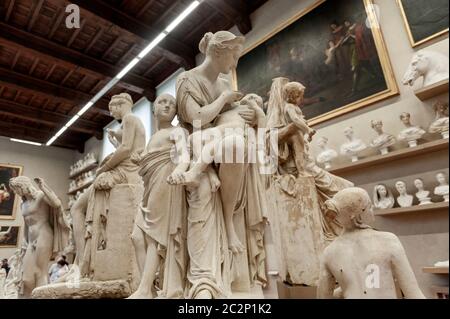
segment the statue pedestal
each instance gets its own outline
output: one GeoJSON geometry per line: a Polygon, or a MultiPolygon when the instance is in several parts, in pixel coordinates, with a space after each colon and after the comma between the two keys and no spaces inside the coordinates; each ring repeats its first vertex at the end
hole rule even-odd
{"type": "Polygon", "coordinates": [[[270,271],[278,271],[282,280],[294,284],[312,286],[317,285],[319,274],[319,258],[325,246],[321,221],[319,201],[314,179],[312,176],[294,178],[292,175],[275,176],[271,184],[269,203],[269,217],[271,237],[270,246],[267,250],[268,260],[280,260],[277,265],[268,266],[270,271]]]}

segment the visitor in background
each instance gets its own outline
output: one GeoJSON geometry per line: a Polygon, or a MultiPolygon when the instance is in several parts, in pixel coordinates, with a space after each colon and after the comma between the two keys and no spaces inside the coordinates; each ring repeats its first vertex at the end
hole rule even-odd
{"type": "Polygon", "coordinates": [[[7,260],[6,258],[2,260],[1,269],[4,269],[6,272],[6,276],[8,275],[10,268],[8,262],[8,258],[7,260]]]}
{"type": "Polygon", "coordinates": [[[56,282],[58,279],[68,272],[69,268],[68,269],[68,264],[66,260],[66,256],[62,255],[55,258],[56,262],[50,267],[49,272],[49,282],[52,283],[56,282]]]}

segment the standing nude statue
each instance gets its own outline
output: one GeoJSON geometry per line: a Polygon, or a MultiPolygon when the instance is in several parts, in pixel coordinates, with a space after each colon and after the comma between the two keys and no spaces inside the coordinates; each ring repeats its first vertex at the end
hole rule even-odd
{"type": "Polygon", "coordinates": [[[10,179],[10,187],[16,194],[22,198],[21,211],[24,218],[25,229],[24,232],[24,239],[26,247],[26,252],[23,261],[23,296],[27,297],[31,296],[33,289],[40,286],[46,285],[48,282],[47,274],[48,270],[48,265],[52,257],[64,249],[68,240],[69,227],[66,223],[61,202],[54,192],[51,190],[42,178],[35,178],[38,190],[29,178],[24,176],[20,176],[10,179]]]}
{"type": "Polygon", "coordinates": [[[372,205],[368,193],[360,188],[348,188],[337,193],[327,204],[328,209],[337,213],[337,217],[344,228],[344,232],[325,249],[321,258],[320,275],[318,290],[318,298],[332,298],[336,283],[340,286],[344,298],[349,299],[397,299],[396,280],[405,298],[416,299],[425,298],[419,287],[403,247],[398,237],[391,233],[378,231],[363,223],[364,214],[372,214],[372,205]]]}
{"type": "Polygon", "coordinates": [[[159,269],[159,286],[160,292],[158,297],[169,298],[183,298],[185,285],[187,266],[186,233],[187,207],[184,186],[172,186],[166,183],[166,179],[173,171],[176,166],[171,157],[171,152],[176,144],[173,134],[175,130],[182,130],[181,128],[172,126],[172,122],[176,114],[176,99],[170,95],[165,94],[158,97],[154,103],[154,113],[157,120],[158,131],[151,137],[146,150],[141,156],[135,156],[134,160],[139,163],[140,169],[139,174],[143,177],[145,188],[143,200],[140,212],[136,216],[132,238],[141,275],[141,280],[138,289],[130,298],[135,299],[154,298],[155,294],[152,290],[156,276],[159,269]]]}

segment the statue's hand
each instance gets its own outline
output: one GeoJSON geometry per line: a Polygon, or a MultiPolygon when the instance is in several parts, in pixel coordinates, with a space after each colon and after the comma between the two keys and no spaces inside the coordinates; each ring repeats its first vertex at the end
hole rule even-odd
{"type": "Polygon", "coordinates": [[[243,95],[241,92],[234,91],[228,90],[230,91],[224,91],[226,92],[222,93],[222,96],[225,102],[225,104],[231,104],[238,101],[242,99],[243,95]]]}
{"type": "Polygon", "coordinates": [[[239,114],[245,121],[247,124],[253,126],[256,120],[256,113],[255,109],[249,107],[244,110],[240,111],[239,114]]]}
{"type": "Polygon", "coordinates": [[[34,178],[34,181],[41,190],[44,184],[45,183],[43,178],[37,177],[38,178],[34,178]]]}

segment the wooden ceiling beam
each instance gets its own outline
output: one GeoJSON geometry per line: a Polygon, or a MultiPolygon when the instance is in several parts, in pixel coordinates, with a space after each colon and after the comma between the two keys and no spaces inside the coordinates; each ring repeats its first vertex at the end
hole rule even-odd
{"type": "Polygon", "coordinates": [[[139,11],[136,16],[138,18],[140,18],[150,7],[155,1],[156,0],[147,0],[147,2],[139,11]]]}
{"type": "MultiPolygon", "coordinates": [[[[87,1],[83,0],[72,0],[71,2],[78,5],[88,11],[118,26],[123,29],[144,39],[150,41],[163,31],[153,26],[148,26],[137,19],[128,15],[116,8],[106,3],[106,1],[96,0],[91,0],[87,1]]],[[[168,35],[161,43],[158,47],[163,50],[167,58],[172,60],[187,69],[195,67],[195,51],[186,44],[170,35],[168,35]]]]}
{"type": "MultiPolygon", "coordinates": [[[[121,68],[110,64],[101,60],[94,58],[77,51],[56,43],[44,38],[27,32],[4,23],[0,22],[0,38],[11,41],[24,47],[29,48],[59,60],[63,60],[72,64],[102,75],[111,78],[117,75],[121,70],[121,68]]],[[[155,89],[155,86],[152,81],[141,76],[129,72],[122,81],[147,90],[155,89]]]]}
{"type": "MultiPolygon", "coordinates": [[[[54,127],[61,127],[71,119],[71,117],[63,114],[47,111],[42,109],[21,104],[0,98],[0,114],[3,114],[20,119],[34,122],[48,125],[54,127]]],[[[92,135],[100,139],[103,137],[103,129],[95,122],[82,119],[78,119],[73,125],[69,127],[69,130],[92,135]]]]}
{"type": "Polygon", "coordinates": [[[44,0],[39,0],[36,2],[32,2],[34,3],[33,7],[31,11],[31,17],[27,26],[27,30],[30,31],[33,27],[39,15],[39,13],[43,4],[44,0]]]}
{"type": "Polygon", "coordinates": [[[15,0],[10,0],[9,3],[5,17],[5,20],[7,23],[11,15],[15,2],[15,0]]]}
{"type": "Polygon", "coordinates": [[[235,23],[241,33],[245,35],[252,30],[252,25],[249,14],[247,4],[242,0],[237,0],[240,8],[237,8],[231,4],[229,0],[210,0],[204,2],[211,7],[225,16],[229,20],[235,23]]]}

